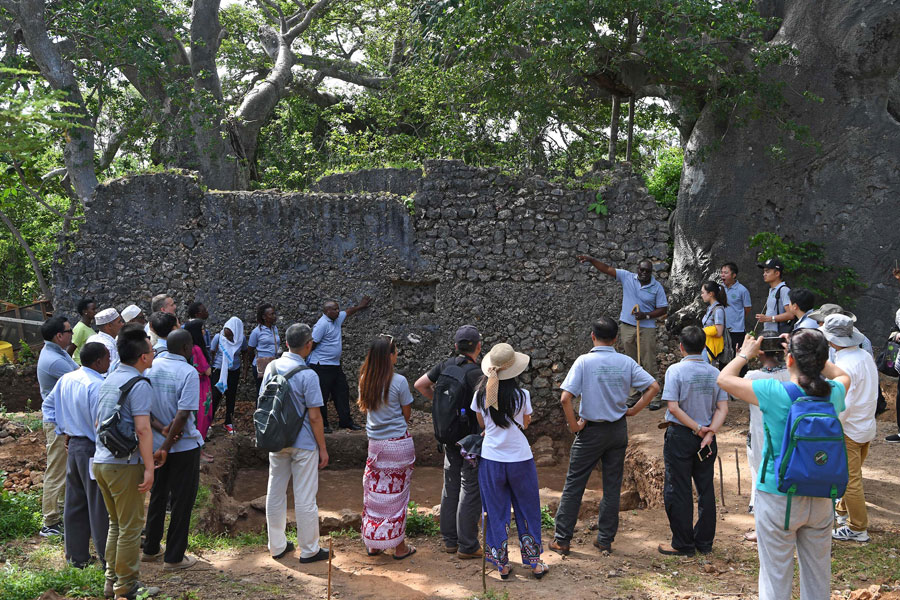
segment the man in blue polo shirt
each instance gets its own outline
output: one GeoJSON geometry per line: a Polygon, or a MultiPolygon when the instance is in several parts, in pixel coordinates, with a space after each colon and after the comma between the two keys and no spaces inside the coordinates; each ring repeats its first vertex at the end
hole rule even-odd
{"type": "Polygon", "coordinates": [[[65,553],[67,561],[77,568],[85,568],[91,561],[89,543],[92,537],[99,561],[104,562],[109,520],[105,504],[99,487],[89,474],[95,451],[96,434],[95,429],[99,407],[99,391],[111,361],[108,349],[102,343],[90,342],[82,345],[81,350],[82,367],[61,377],[45,403],[55,406],[57,435],[67,438],[67,454],[65,508],[64,514],[65,528],[65,553]]]}
{"type": "Polygon", "coordinates": [[[669,404],[665,419],[669,425],[665,433],[663,454],[665,463],[664,502],[672,534],[671,545],[658,545],[658,552],[668,555],[692,555],[698,551],[705,554],[711,553],[716,527],[715,496],[713,486],[713,469],[717,453],[715,434],[724,422],[728,412],[727,395],[717,384],[718,370],[707,362],[702,354],[706,344],[706,335],[698,326],[688,326],[680,333],[680,348],[683,358],[680,362],[670,366],[666,372],[663,399],[669,404]],[[692,483],[696,487],[698,499],[698,520],[693,524],[693,496],[692,483]]]}
{"type": "Polygon", "coordinates": [[[63,527],[60,508],[64,498],[66,467],[66,453],[64,439],[56,434],[56,423],[55,408],[51,404],[43,405],[59,379],[65,374],[77,369],[78,365],[65,350],[71,342],[73,330],[65,317],[57,316],[49,319],[42,324],[41,329],[42,336],[45,342],[38,359],[37,368],[37,376],[42,400],[43,428],[45,435],[47,454],[46,470],[44,474],[42,503],[43,523],[40,535],[46,537],[61,535],[63,527]]]}
{"type": "Polygon", "coordinates": [[[576,360],[562,384],[561,404],[567,421],[569,431],[576,434],[570,453],[570,463],[556,518],[555,538],[549,545],[550,549],[568,555],[585,488],[591,473],[598,462],[602,462],[603,498],[599,509],[597,538],[593,543],[600,551],[609,552],[617,531],[620,495],[627,441],[627,426],[625,417],[635,416],[657,396],[660,387],[653,377],[630,357],[616,352],[614,347],[618,336],[618,326],[613,319],[603,316],[593,323],[591,334],[593,349],[576,360]],[[631,388],[643,391],[639,401],[631,408],[626,407],[631,388]],[[577,421],[572,403],[576,396],[582,396],[577,421]]]}
{"type": "Polygon", "coordinates": [[[725,308],[725,314],[726,326],[729,331],[733,346],[742,347],[746,329],[746,320],[752,316],[752,304],[749,290],[738,281],[738,266],[732,262],[727,262],[720,267],[720,277],[726,291],[728,304],[725,308]]]}
{"type": "Polygon", "coordinates": [[[204,439],[196,428],[196,415],[199,399],[199,376],[192,364],[193,341],[190,332],[177,328],[166,337],[167,350],[157,355],[152,366],[146,373],[152,385],[154,397],[151,412],[153,419],[166,425],[164,432],[153,430],[154,453],[166,456],[164,465],[157,469],[149,503],[142,561],[151,562],[159,558],[167,506],[171,495],[172,506],[164,556],[164,569],[188,569],[198,561],[195,557],[186,555],[191,512],[198,491],[200,451],[204,439]]]}
{"type": "Polygon", "coordinates": [[[326,405],[330,397],[333,401],[339,417],[339,427],[355,431],[363,429],[353,422],[350,411],[349,398],[349,386],[341,365],[342,345],[342,326],[345,320],[360,310],[367,308],[372,300],[369,296],[364,296],[358,304],[341,311],[336,300],[328,300],[322,305],[323,314],[312,329],[313,350],[308,358],[309,365],[318,376],[324,403],[321,411],[325,433],[332,433],[328,421],[326,405]]]}
{"type": "MultiPolygon", "coordinates": [[[[616,279],[622,286],[623,293],[621,306],[619,336],[624,353],[633,359],[638,360],[638,341],[637,328],[640,327],[640,364],[655,380],[657,373],[656,319],[665,317],[668,307],[667,299],[662,284],[652,276],[653,264],[648,258],[639,262],[637,273],[615,268],[587,255],[578,255],[579,261],[591,263],[596,269],[616,279]]],[[[634,406],[640,396],[635,389],[629,400],[629,405],[634,406]]],[[[650,410],[657,410],[663,407],[661,401],[655,399],[650,406],[650,410]]]]}

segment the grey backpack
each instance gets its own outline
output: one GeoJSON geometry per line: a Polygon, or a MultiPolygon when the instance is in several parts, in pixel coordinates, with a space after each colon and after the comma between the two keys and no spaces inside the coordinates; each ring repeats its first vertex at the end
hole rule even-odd
{"type": "Polygon", "coordinates": [[[310,368],[305,365],[300,365],[284,375],[276,373],[268,380],[258,399],[254,417],[256,447],[271,452],[278,452],[293,444],[301,430],[307,411],[300,415],[295,406],[288,396],[290,379],[299,372],[310,368]]]}

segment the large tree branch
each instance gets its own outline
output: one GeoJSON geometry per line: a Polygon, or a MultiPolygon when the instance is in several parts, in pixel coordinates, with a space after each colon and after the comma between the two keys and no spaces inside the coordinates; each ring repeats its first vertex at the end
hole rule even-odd
{"type": "Polygon", "coordinates": [[[14,13],[22,28],[26,44],[42,74],[54,89],[65,93],[67,101],[72,103],[80,114],[74,121],[73,126],[67,132],[64,156],[68,171],[77,194],[82,199],[89,198],[98,184],[93,162],[94,156],[94,134],[79,85],[74,76],[72,63],[65,60],[49,36],[45,19],[45,5],[43,0],[20,0],[15,4],[14,13]]]}
{"type": "Polygon", "coordinates": [[[58,217],[64,220],[74,219],[77,220],[81,220],[85,217],[77,217],[64,215],[47,203],[40,194],[29,185],[20,164],[17,162],[13,162],[13,167],[17,174],[21,184],[27,193],[35,200],[46,209],[58,217]]]}
{"type": "Polygon", "coordinates": [[[288,44],[292,44],[295,39],[308,28],[317,17],[326,10],[333,0],[320,0],[308,10],[302,20],[284,33],[284,37],[288,44]]]}
{"type": "Polygon", "coordinates": [[[51,295],[50,289],[46,282],[41,271],[40,264],[27,241],[22,235],[20,231],[2,210],[0,210],[0,218],[20,244],[25,252],[31,265],[42,294],[45,299],[49,299],[51,295]]]}
{"type": "Polygon", "coordinates": [[[379,76],[361,72],[359,64],[348,60],[332,59],[308,55],[297,55],[296,59],[297,63],[330,77],[372,89],[380,89],[392,79],[389,77],[379,76]]]}

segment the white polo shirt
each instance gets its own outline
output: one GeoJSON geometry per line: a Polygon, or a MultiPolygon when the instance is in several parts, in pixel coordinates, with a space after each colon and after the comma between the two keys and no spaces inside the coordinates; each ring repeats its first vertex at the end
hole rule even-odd
{"type": "Polygon", "coordinates": [[[860,444],[872,441],[877,435],[875,416],[877,402],[879,379],[877,368],[871,355],[860,347],[852,347],[837,351],[835,364],[850,376],[851,383],[845,398],[846,409],[839,416],[845,435],[860,444]]]}

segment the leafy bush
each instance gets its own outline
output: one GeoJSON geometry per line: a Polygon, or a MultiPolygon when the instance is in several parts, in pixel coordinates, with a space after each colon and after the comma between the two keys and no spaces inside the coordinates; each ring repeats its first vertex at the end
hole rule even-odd
{"type": "Polygon", "coordinates": [[[794,243],[783,239],[777,234],[770,232],[760,232],[750,237],[749,242],[750,248],[760,248],[759,261],[763,261],[776,256],[783,261],[785,268],[785,279],[791,281],[791,287],[805,287],[817,295],[817,305],[830,301],[838,303],[845,308],[852,308],[859,291],[868,287],[859,278],[854,269],[845,267],[835,267],[824,262],[825,258],[823,245],[813,242],[794,243]]]}
{"type": "Polygon", "coordinates": [[[18,362],[23,365],[36,364],[37,358],[25,340],[20,339],[19,341],[20,349],[18,355],[18,362]]]}
{"type": "Polygon", "coordinates": [[[548,506],[544,504],[541,508],[541,525],[542,529],[555,529],[555,519],[548,506]]]}
{"type": "MultiPolygon", "coordinates": [[[[0,540],[7,540],[22,537],[31,536],[40,529],[42,516],[41,509],[41,492],[24,492],[12,493],[2,487],[5,477],[0,471],[0,513],[0,540]]],[[[0,598],[7,598],[1,592],[0,598]]]]}
{"type": "Polygon", "coordinates": [[[437,536],[440,532],[440,528],[438,523],[431,515],[424,512],[419,512],[416,502],[410,501],[408,507],[406,534],[411,537],[416,536],[437,536]]]}
{"type": "Polygon", "coordinates": [[[8,563],[4,568],[0,569],[0,598],[7,600],[33,600],[50,588],[67,597],[102,597],[104,584],[104,573],[96,564],[83,569],[67,566],[61,570],[51,569],[31,570],[8,563]]]}
{"type": "Polygon", "coordinates": [[[684,154],[680,147],[671,147],[660,154],[659,162],[655,169],[651,172],[647,180],[648,191],[654,196],[658,204],[670,210],[674,210],[676,206],[679,187],[683,169],[684,154]]]}

